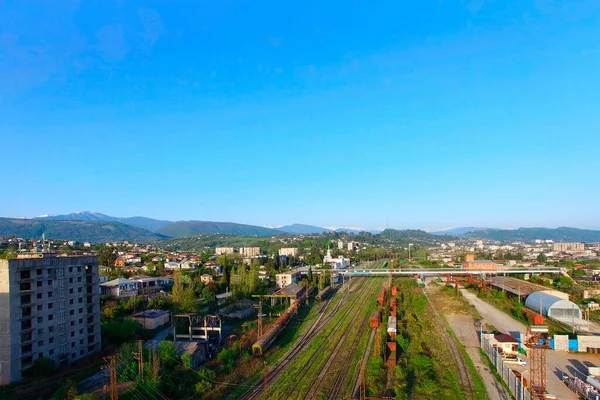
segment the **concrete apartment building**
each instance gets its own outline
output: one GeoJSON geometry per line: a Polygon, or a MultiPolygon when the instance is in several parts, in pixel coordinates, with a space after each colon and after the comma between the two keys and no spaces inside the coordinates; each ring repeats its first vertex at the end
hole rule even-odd
{"type": "Polygon", "coordinates": [[[584,251],[585,247],[584,243],[554,243],[553,246],[553,250],[556,252],[579,251],[584,251]]]}
{"type": "Polygon", "coordinates": [[[22,372],[32,366],[40,358],[52,359],[57,366],[67,364],[97,351],[101,350],[99,276],[97,256],[57,256],[51,253],[21,255],[16,259],[0,260],[0,385],[21,380],[22,372]]]}
{"type": "Polygon", "coordinates": [[[220,255],[233,254],[234,252],[234,248],[232,247],[217,247],[216,246],[215,253],[218,257],[220,255]]]}
{"type": "Polygon", "coordinates": [[[282,273],[276,274],[276,286],[281,289],[284,288],[293,283],[298,283],[298,282],[300,278],[300,274],[297,272],[293,273],[282,273]]]}
{"type": "Polygon", "coordinates": [[[279,256],[285,256],[289,257],[291,256],[296,257],[298,253],[298,249],[296,248],[283,248],[279,249],[279,256]]]}
{"type": "Polygon", "coordinates": [[[245,257],[256,257],[260,255],[260,247],[243,247],[239,249],[239,253],[245,257]]]}

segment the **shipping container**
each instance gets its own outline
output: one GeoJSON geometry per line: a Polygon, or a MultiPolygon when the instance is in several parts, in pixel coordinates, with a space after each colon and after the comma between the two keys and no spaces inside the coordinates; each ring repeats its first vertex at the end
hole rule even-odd
{"type": "Polygon", "coordinates": [[[370,322],[370,326],[371,328],[375,328],[379,327],[381,320],[381,316],[380,312],[374,312],[371,317],[370,322]]]}

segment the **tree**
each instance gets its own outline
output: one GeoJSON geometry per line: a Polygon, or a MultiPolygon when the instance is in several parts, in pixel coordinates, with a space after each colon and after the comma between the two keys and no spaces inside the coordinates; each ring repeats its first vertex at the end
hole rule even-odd
{"type": "Polygon", "coordinates": [[[173,368],[179,363],[180,359],[177,349],[173,342],[164,340],[159,343],[157,350],[160,362],[160,364],[164,366],[169,369],[173,368]]]}
{"type": "Polygon", "coordinates": [[[308,282],[312,284],[313,280],[313,277],[312,268],[310,265],[308,271],[307,276],[308,282]]]}
{"type": "Polygon", "coordinates": [[[537,257],[537,261],[540,263],[545,264],[547,262],[547,258],[545,254],[542,251],[537,257]]]}
{"type": "Polygon", "coordinates": [[[115,264],[117,257],[117,255],[115,251],[112,247],[107,247],[107,246],[101,248],[98,253],[98,259],[99,265],[105,265],[103,266],[113,267],[115,264]]]}
{"type": "Polygon", "coordinates": [[[174,284],[172,292],[173,302],[178,310],[181,312],[196,312],[197,301],[190,278],[184,276],[181,271],[176,271],[173,276],[174,280],[174,284]]]}

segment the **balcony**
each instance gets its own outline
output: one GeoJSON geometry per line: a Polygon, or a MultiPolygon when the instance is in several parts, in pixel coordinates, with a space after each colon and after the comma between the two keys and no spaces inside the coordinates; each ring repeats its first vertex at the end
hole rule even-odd
{"type": "Polygon", "coordinates": [[[28,332],[26,333],[22,333],[21,336],[21,343],[24,344],[33,340],[33,336],[32,332],[28,332]]]}
{"type": "Polygon", "coordinates": [[[32,315],[32,311],[31,307],[26,307],[22,309],[22,318],[30,318],[32,315]]]}
{"type": "Polygon", "coordinates": [[[27,306],[31,305],[31,295],[29,294],[23,294],[21,298],[21,305],[23,306],[27,306]]]}
{"type": "Polygon", "coordinates": [[[32,344],[28,344],[21,347],[21,355],[22,357],[30,355],[33,351],[33,347],[32,344]]]}
{"type": "Polygon", "coordinates": [[[32,320],[30,319],[26,319],[28,320],[22,320],[21,323],[21,331],[23,331],[32,330],[33,328],[32,320]]]}
{"type": "Polygon", "coordinates": [[[20,285],[20,291],[22,294],[25,293],[31,292],[32,288],[32,286],[31,282],[21,282],[20,285]]]}

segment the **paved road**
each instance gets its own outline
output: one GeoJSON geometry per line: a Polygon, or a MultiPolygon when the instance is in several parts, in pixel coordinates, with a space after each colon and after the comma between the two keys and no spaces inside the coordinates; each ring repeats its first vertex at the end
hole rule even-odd
{"type": "MultiPolygon", "coordinates": [[[[570,373],[577,366],[578,371],[582,369],[583,362],[578,360],[586,360],[594,356],[597,363],[600,358],[598,355],[592,355],[572,353],[565,353],[553,351],[547,351],[547,392],[555,395],[559,400],[568,399],[577,400],[578,398],[562,381],[562,372],[570,373]]],[[[461,289],[462,294],[471,304],[475,306],[480,315],[487,324],[492,324],[498,331],[507,332],[518,338],[519,332],[526,333],[526,326],[515,320],[509,315],[480,299],[474,294],[465,289],[461,289]]],[[[530,367],[529,362],[526,358],[528,364],[526,366],[514,369],[522,371],[528,371],[530,367]]]]}

